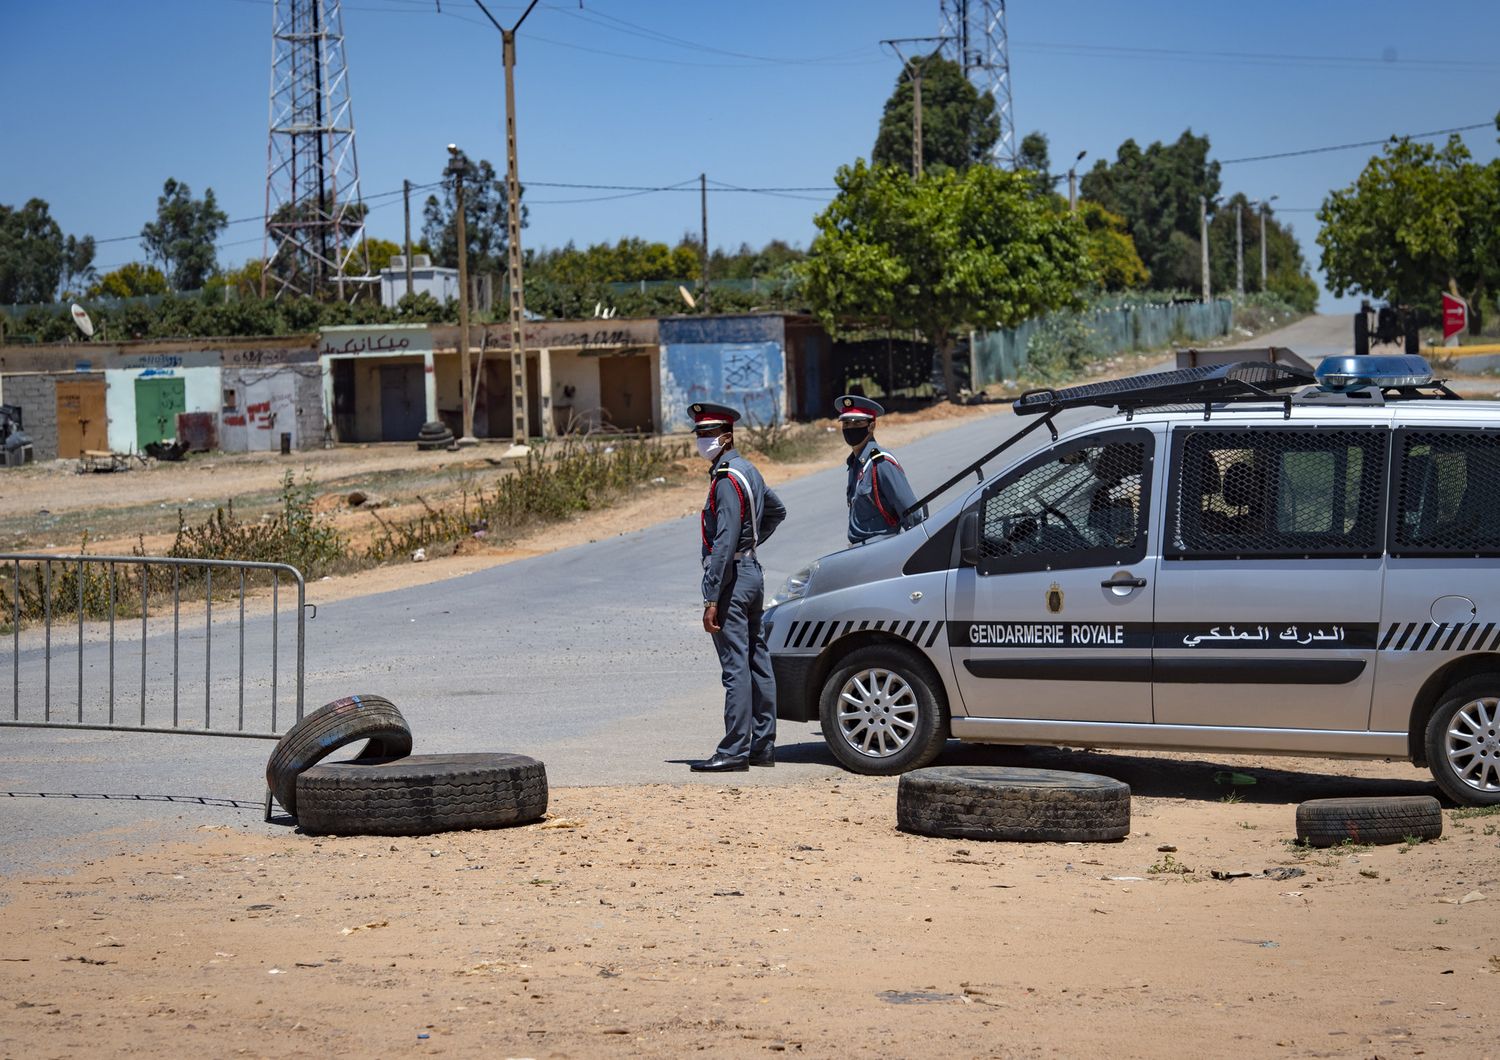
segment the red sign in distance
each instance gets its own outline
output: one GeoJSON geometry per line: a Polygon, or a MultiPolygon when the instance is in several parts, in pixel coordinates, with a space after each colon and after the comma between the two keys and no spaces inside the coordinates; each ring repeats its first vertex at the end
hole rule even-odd
{"type": "Polygon", "coordinates": [[[1442,293],[1443,336],[1445,344],[1451,344],[1449,340],[1454,340],[1467,326],[1467,304],[1463,299],[1448,293],[1442,293]]]}

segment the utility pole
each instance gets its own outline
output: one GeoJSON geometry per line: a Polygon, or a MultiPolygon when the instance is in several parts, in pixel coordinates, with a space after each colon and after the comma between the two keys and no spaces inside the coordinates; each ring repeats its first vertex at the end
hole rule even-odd
{"type": "Polygon", "coordinates": [[[710,282],[709,267],[710,259],[708,239],[708,217],[706,191],[706,174],[700,174],[701,241],[701,262],[700,266],[703,310],[705,314],[711,312],[710,301],[710,282]]]}
{"type": "Polygon", "coordinates": [[[922,103],[921,86],[924,63],[939,54],[937,50],[926,56],[915,56],[909,61],[899,48],[903,44],[934,44],[940,46],[949,40],[944,37],[882,39],[881,44],[889,47],[903,63],[903,71],[911,78],[913,86],[913,152],[912,171],[914,179],[920,179],[923,174],[923,160],[922,103]]]}
{"type": "Polygon", "coordinates": [[[1270,202],[1280,197],[1274,195],[1260,202],[1260,274],[1261,282],[1260,289],[1263,293],[1267,288],[1267,254],[1266,231],[1266,216],[1270,202]]]}
{"type": "Polygon", "coordinates": [[[405,221],[404,252],[406,294],[409,298],[414,292],[411,235],[410,200],[410,180],[403,180],[403,192],[405,221]]]}
{"type": "Polygon", "coordinates": [[[461,154],[456,145],[451,144],[447,146],[451,157],[449,167],[455,183],[456,220],[459,280],[459,314],[460,394],[462,409],[462,436],[457,440],[460,446],[476,446],[477,440],[473,434],[472,407],[470,400],[471,381],[466,223],[464,196],[464,176],[461,154]]]}
{"type": "Polygon", "coordinates": [[[511,359],[513,415],[512,424],[512,452],[524,449],[529,435],[525,353],[524,348],[524,315],[523,266],[520,229],[520,186],[518,176],[514,77],[515,55],[515,34],[539,1],[531,0],[513,27],[507,29],[499,23],[480,0],[475,0],[476,4],[502,36],[502,55],[505,89],[505,124],[507,155],[507,233],[509,305],[509,340],[511,359]]]}
{"type": "Polygon", "coordinates": [[[1200,195],[1201,269],[1202,301],[1207,304],[1211,298],[1210,265],[1209,254],[1207,208],[1207,197],[1200,195]]]}
{"type": "Polygon", "coordinates": [[[1235,208],[1236,230],[1236,287],[1237,295],[1244,296],[1243,242],[1243,228],[1242,224],[1243,204],[1236,201],[1235,208]]]}
{"type": "Polygon", "coordinates": [[[1069,204],[1070,212],[1076,212],[1076,173],[1077,163],[1082,161],[1087,154],[1087,150],[1081,150],[1075,158],[1075,162],[1068,172],[1069,204]]]}

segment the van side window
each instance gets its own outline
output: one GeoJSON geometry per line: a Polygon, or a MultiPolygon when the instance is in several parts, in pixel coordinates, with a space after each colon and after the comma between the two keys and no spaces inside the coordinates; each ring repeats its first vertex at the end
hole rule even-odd
{"type": "Polygon", "coordinates": [[[1145,556],[1149,505],[1150,462],[1154,440],[1149,430],[1130,429],[1106,432],[1049,451],[991,485],[981,500],[980,574],[1135,563],[1145,556]]]}
{"type": "Polygon", "coordinates": [[[1175,431],[1170,493],[1172,500],[1170,528],[1164,555],[1177,558],[1333,556],[1360,557],[1380,554],[1383,534],[1386,431],[1380,428],[1324,429],[1257,427],[1230,429],[1192,428],[1175,431]]]}
{"type": "Polygon", "coordinates": [[[1390,554],[1397,556],[1432,556],[1449,555],[1500,556],[1500,438],[1494,430],[1402,428],[1396,432],[1397,464],[1390,554]]]}

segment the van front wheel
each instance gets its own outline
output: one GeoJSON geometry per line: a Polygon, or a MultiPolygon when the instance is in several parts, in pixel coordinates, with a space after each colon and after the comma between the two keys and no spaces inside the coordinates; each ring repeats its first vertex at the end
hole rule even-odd
{"type": "Polygon", "coordinates": [[[872,775],[896,775],[928,764],[939,755],[948,736],[948,713],[943,701],[940,681],[930,664],[917,651],[894,645],[874,645],[854,651],[835,668],[824,684],[820,699],[820,715],[824,737],[836,759],[851,772],[872,775]]]}
{"type": "Polygon", "coordinates": [[[1426,729],[1427,760],[1439,787],[1454,801],[1464,805],[1487,806],[1500,804],[1500,675],[1488,674],[1465,680],[1451,688],[1431,716],[1426,729]]]}

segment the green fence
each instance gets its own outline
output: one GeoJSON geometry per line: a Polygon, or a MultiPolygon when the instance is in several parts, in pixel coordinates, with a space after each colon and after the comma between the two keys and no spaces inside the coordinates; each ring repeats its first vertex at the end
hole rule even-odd
{"type": "MultiPolygon", "coordinates": [[[[1101,347],[1109,354],[1162,348],[1178,342],[1200,341],[1228,334],[1232,323],[1232,302],[1226,298],[1206,303],[1186,302],[1129,306],[1081,314],[1081,318],[1094,332],[1101,347]]],[[[974,370],[973,389],[978,390],[990,384],[1019,378],[1028,363],[1028,351],[1031,340],[1045,321],[1044,317],[1028,321],[1015,328],[973,333],[972,361],[974,370]]]]}

